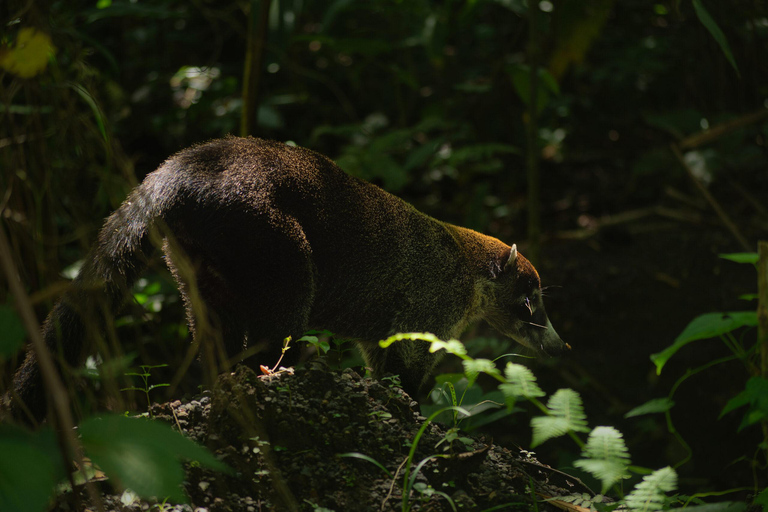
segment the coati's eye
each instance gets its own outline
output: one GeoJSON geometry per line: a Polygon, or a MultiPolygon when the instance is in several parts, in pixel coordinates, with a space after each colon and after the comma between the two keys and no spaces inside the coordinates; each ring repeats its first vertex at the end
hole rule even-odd
{"type": "Polygon", "coordinates": [[[525,297],[522,302],[516,306],[516,313],[517,317],[523,319],[528,318],[532,318],[533,314],[531,303],[529,297],[525,297]]]}

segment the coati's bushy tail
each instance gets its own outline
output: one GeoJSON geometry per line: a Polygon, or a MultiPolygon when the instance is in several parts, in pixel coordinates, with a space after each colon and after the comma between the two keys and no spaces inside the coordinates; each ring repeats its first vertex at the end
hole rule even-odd
{"type": "MultiPolygon", "coordinates": [[[[97,243],[88,255],[77,277],[46,318],[42,330],[44,341],[60,368],[62,362],[72,368],[82,362],[88,338],[103,330],[104,321],[123,301],[128,291],[146,265],[147,253],[151,250],[150,231],[156,220],[163,218],[175,192],[167,188],[157,195],[161,173],[157,172],[148,177],[105,222],[100,232],[97,243]]],[[[14,376],[13,389],[3,400],[16,420],[29,422],[29,413],[38,422],[45,417],[48,405],[42,377],[35,352],[30,349],[22,365],[14,376]]]]}

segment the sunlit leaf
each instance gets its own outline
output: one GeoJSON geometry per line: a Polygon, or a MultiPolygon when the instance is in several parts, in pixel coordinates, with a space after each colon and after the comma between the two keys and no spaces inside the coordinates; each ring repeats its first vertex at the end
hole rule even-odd
{"type": "Polygon", "coordinates": [[[719,254],[720,258],[728,260],[739,263],[746,263],[757,264],[759,258],[758,253],[754,252],[755,253],[737,253],[719,254]]]}
{"type": "Polygon", "coordinates": [[[588,432],[586,416],[583,409],[582,401],[578,393],[570,389],[560,389],[552,395],[547,403],[547,407],[551,415],[532,418],[531,423],[533,431],[533,437],[531,447],[535,447],[549,439],[563,435],[570,431],[579,432],[588,432]]]}
{"type": "Polygon", "coordinates": [[[601,426],[593,429],[581,454],[585,458],[574,461],[574,465],[590,473],[602,482],[602,493],[606,492],[613,484],[629,476],[627,472],[630,463],[629,454],[621,432],[612,427],[601,426]]]}
{"type": "Polygon", "coordinates": [[[626,418],[648,414],[659,413],[665,412],[669,410],[674,406],[675,402],[666,397],[662,398],[653,399],[639,406],[634,408],[625,414],[624,417],[626,418]]]}
{"type": "Polygon", "coordinates": [[[667,508],[663,506],[666,499],[666,492],[671,492],[677,489],[677,474],[671,467],[665,467],[654,472],[650,475],[645,476],[642,481],[636,485],[634,489],[625,499],[626,504],[631,510],[638,511],[646,511],[650,512],[665,509],[667,508]]]}
{"type": "Polygon", "coordinates": [[[651,359],[656,366],[659,375],[663,367],[669,359],[684,346],[693,341],[715,337],[732,331],[740,327],[757,325],[757,315],[755,311],[744,311],[742,312],[726,312],[708,313],[700,316],[691,321],[681,334],[676,338],[672,345],[661,352],[651,355],[651,359]]]}
{"type": "Polygon", "coordinates": [[[18,34],[15,43],[11,46],[0,47],[0,67],[23,78],[31,78],[45,70],[49,58],[55,54],[57,50],[53,44],[49,35],[34,28],[21,28],[18,34]]]}
{"type": "Polygon", "coordinates": [[[537,384],[536,379],[530,369],[525,366],[509,362],[505,369],[505,378],[507,382],[498,387],[508,398],[515,399],[519,397],[528,398],[532,398],[544,396],[545,394],[537,384]]]}

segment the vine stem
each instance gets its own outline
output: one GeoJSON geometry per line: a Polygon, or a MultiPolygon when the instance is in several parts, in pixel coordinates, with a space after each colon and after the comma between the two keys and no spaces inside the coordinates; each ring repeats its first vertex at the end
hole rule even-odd
{"type": "MultiPolygon", "coordinates": [[[[768,241],[762,240],[758,242],[758,305],[757,313],[758,319],[758,342],[760,354],[760,374],[764,379],[768,379],[768,241]]],[[[768,445],[768,421],[762,420],[762,428],[764,444],[768,445]]],[[[768,447],[766,447],[766,459],[768,462],[768,447]]]]}

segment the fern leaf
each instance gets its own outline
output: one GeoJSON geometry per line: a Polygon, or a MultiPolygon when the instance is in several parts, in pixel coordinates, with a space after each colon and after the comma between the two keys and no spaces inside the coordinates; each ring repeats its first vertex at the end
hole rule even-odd
{"type": "Polygon", "coordinates": [[[547,407],[550,412],[550,416],[535,417],[531,421],[533,432],[532,448],[549,439],[563,435],[570,431],[583,432],[589,431],[581,399],[578,393],[570,389],[560,389],[548,400],[547,407]]]}
{"type": "Polygon", "coordinates": [[[500,374],[493,361],[486,359],[467,359],[462,361],[467,378],[470,386],[474,383],[480,372],[495,376],[499,376],[500,374]]]}
{"type": "Polygon", "coordinates": [[[626,496],[625,501],[627,505],[631,510],[643,512],[651,512],[662,510],[667,497],[665,493],[676,490],[677,486],[677,474],[673,469],[668,466],[652,473],[644,477],[642,482],[638,483],[632,492],[626,496]]]}
{"type": "Polygon", "coordinates": [[[574,465],[588,472],[601,481],[603,485],[602,491],[603,495],[610,486],[622,479],[629,476],[626,470],[630,463],[629,454],[621,433],[613,427],[597,427],[590,433],[587,443],[582,452],[584,459],[574,460],[574,465]]]}
{"type": "Polygon", "coordinates": [[[505,370],[505,378],[507,382],[499,387],[506,397],[513,400],[520,397],[529,398],[544,396],[545,394],[536,383],[536,379],[530,369],[522,365],[512,363],[508,363],[505,370]]]}
{"type": "Polygon", "coordinates": [[[531,445],[531,449],[552,438],[558,437],[564,435],[570,430],[566,419],[560,417],[548,416],[539,416],[531,419],[531,426],[533,430],[533,435],[531,445]]]}
{"type": "Polygon", "coordinates": [[[567,388],[565,389],[559,389],[548,401],[547,406],[554,416],[560,417],[564,418],[567,422],[569,430],[580,432],[588,432],[587,421],[584,411],[582,401],[579,394],[573,390],[567,388]]]}

